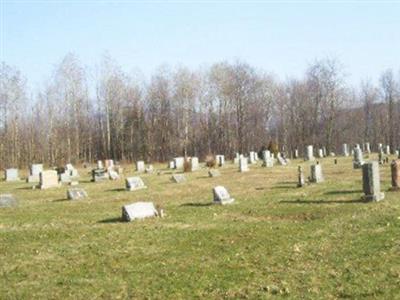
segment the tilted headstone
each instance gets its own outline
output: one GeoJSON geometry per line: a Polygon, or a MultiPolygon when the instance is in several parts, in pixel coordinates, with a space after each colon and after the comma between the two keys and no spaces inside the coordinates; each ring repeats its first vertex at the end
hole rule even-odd
{"type": "Polygon", "coordinates": [[[354,150],[354,154],[353,167],[354,169],[358,169],[361,168],[364,163],[362,151],[359,147],[355,147],[354,150]]]}
{"type": "Polygon", "coordinates": [[[184,174],[173,174],[171,179],[172,179],[173,182],[177,183],[181,183],[186,181],[186,178],[184,174]]]}
{"type": "Polygon", "coordinates": [[[140,172],[145,172],[145,165],[144,161],[137,161],[136,164],[136,171],[142,173],[140,172]]]}
{"type": "Polygon", "coordinates": [[[301,166],[298,166],[298,182],[297,187],[303,187],[305,184],[304,174],[301,166]]]}
{"type": "Polygon", "coordinates": [[[306,158],[304,158],[308,161],[312,161],[315,160],[313,152],[313,145],[308,145],[306,148],[306,158]]]}
{"type": "Polygon", "coordinates": [[[27,179],[27,182],[32,183],[40,182],[39,181],[39,176],[40,174],[43,170],[43,164],[32,164],[30,168],[30,174],[27,179]]]}
{"type": "Polygon", "coordinates": [[[392,186],[390,190],[393,191],[400,191],[400,160],[393,160],[393,162],[391,164],[391,179],[392,186]]]}
{"type": "Polygon", "coordinates": [[[221,167],[225,164],[225,156],[223,155],[216,155],[216,161],[218,166],[221,167]]]}
{"type": "Polygon", "coordinates": [[[142,179],[139,177],[127,177],[125,181],[126,185],[126,189],[129,191],[134,191],[142,189],[147,188],[144,183],[142,179]]]}
{"type": "Polygon", "coordinates": [[[234,202],[234,201],[233,197],[232,199],[225,187],[221,186],[217,186],[213,188],[213,202],[216,204],[223,204],[221,205],[229,204],[234,202]]]}
{"type": "Polygon", "coordinates": [[[17,206],[17,202],[13,195],[9,194],[0,194],[0,207],[12,207],[17,206]]]}
{"type": "Polygon", "coordinates": [[[109,180],[109,176],[107,171],[104,169],[93,169],[92,172],[92,181],[95,182],[105,181],[109,180]]]}
{"type": "Polygon", "coordinates": [[[279,156],[278,154],[277,159],[280,165],[286,166],[288,163],[286,159],[280,155],[279,156]]]}
{"type": "Polygon", "coordinates": [[[248,159],[245,157],[240,157],[239,162],[239,171],[241,172],[245,172],[249,171],[248,164],[248,159]]]}
{"type": "Polygon", "coordinates": [[[175,169],[183,169],[184,165],[184,161],[185,161],[184,157],[177,157],[173,159],[175,167],[175,169]]]}
{"type": "Polygon", "coordinates": [[[195,171],[199,170],[199,161],[197,157],[191,157],[190,162],[190,169],[192,172],[195,171]]]}
{"type": "Polygon", "coordinates": [[[50,188],[59,187],[60,185],[58,180],[58,176],[57,171],[53,170],[48,170],[46,171],[42,171],[39,176],[40,182],[39,180],[39,185],[40,189],[46,189],[50,188]]]}
{"type": "Polygon", "coordinates": [[[18,172],[18,169],[15,168],[5,169],[5,181],[8,182],[18,181],[20,180],[18,172]]]}
{"type": "Polygon", "coordinates": [[[210,169],[208,172],[209,177],[219,177],[221,175],[219,171],[215,169],[210,169]]]}
{"type": "Polygon", "coordinates": [[[324,181],[324,180],[322,172],[322,168],[320,164],[314,164],[316,165],[311,165],[311,171],[310,182],[315,183],[319,183],[324,181]]]}
{"type": "Polygon", "coordinates": [[[70,200],[76,200],[86,198],[88,197],[87,193],[84,189],[80,188],[72,188],[67,190],[67,199],[70,200]]]}
{"type": "Polygon", "coordinates": [[[343,156],[348,157],[349,155],[348,145],[346,143],[342,145],[342,152],[343,156]]]}
{"type": "Polygon", "coordinates": [[[152,202],[136,202],[122,207],[122,220],[129,222],[138,219],[142,219],[150,217],[155,217],[159,215],[159,214],[154,205],[152,202]]]}
{"type": "Polygon", "coordinates": [[[384,193],[381,192],[380,187],[380,181],[379,166],[378,162],[374,161],[375,162],[364,163],[362,167],[363,190],[364,194],[361,200],[368,201],[379,201],[384,199],[384,193]]]}

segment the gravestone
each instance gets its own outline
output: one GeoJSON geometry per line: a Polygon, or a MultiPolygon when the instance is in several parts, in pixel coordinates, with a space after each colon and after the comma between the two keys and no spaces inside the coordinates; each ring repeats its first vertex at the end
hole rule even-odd
{"type": "Polygon", "coordinates": [[[217,186],[213,188],[213,202],[216,204],[222,204],[220,205],[230,204],[234,202],[234,199],[230,197],[229,193],[228,192],[225,187],[221,186],[217,186]]]}
{"type": "Polygon", "coordinates": [[[288,161],[283,157],[279,154],[278,153],[277,159],[280,165],[286,166],[288,163],[288,161]]]}
{"type": "Polygon", "coordinates": [[[297,187],[303,187],[305,184],[304,174],[301,166],[298,166],[298,182],[297,187]]]}
{"type": "Polygon", "coordinates": [[[5,169],[5,181],[8,182],[18,181],[20,180],[18,172],[18,169],[15,168],[5,169]]]}
{"type": "Polygon", "coordinates": [[[97,163],[97,169],[103,169],[103,162],[100,160],[98,160],[97,163]]]}
{"type": "Polygon", "coordinates": [[[365,144],[365,151],[368,153],[366,154],[371,154],[371,150],[370,143],[368,142],[366,143],[365,144]]]}
{"type": "Polygon", "coordinates": [[[122,220],[128,222],[139,219],[142,219],[150,217],[155,217],[159,215],[159,214],[154,205],[152,202],[136,202],[122,207],[122,220]]]}
{"type": "Polygon", "coordinates": [[[388,144],[385,149],[386,153],[385,151],[386,155],[390,155],[391,154],[390,147],[388,144]]]}
{"type": "Polygon", "coordinates": [[[293,158],[296,159],[300,156],[299,155],[298,149],[295,149],[293,154],[293,158]]]}
{"type": "Polygon", "coordinates": [[[185,161],[184,157],[177,157],[173,159],[175,167],[175,169],[183,169],[184,167],[184,161],[185,161]]]}
{"type": "Polygon", "coordinates": [[[365,162],[364,163],[362,151],[360,148],[361,147],[355,147],[354,152],[353,168],[356,169],[360,169],[365,162]]]}
{"type": "Polygon", "coordinates": [[[112,180],[118,180],[120,177],[118,173],[114,170],[111,168],[109,168],[108,171],[109,179],[112,180]]]}
{"type": "Polygon", "coordinates": [[[109,159],[105,160],[105,167],[106,169],[113,168],[114,166],[114,161],[112,159],[109,159]]]}
{"type": "Polygon", "coordinates": [[[315,183],[319,183],[324,181],[324,180],[322,172],[322,168],[320,164],[314,164],[316,165],[311,165],[311,171],[310,182],[315,183]]]}
{"type": "Polygon", "coordinates": [[[60,185],[58,180],[58,176],[57,171],[53,170],[48,170],[46,171],[42,171],[39,176],[39,185],[40,189],[46,189],[55,187],[59,187],[60,185]]]}
{"type": "Polygon", "coordinates": [[[274,163],[274,159],[271,155],[270,151],[268,150],[264,150],[262,153],[263,162],[262,166],[265,167],[273,167],[274,163]]]}
{"type": "Polygon", "coordinates": [[[390,190],[393,191],[400,191],[400,160],[393,160],[393,162],[391,164],[391,179],[392,186],[390,190]]]}
{"type": "Polygon", "coordinates": [[[199,170],[199,161],[197,157],[191,157],[190,162],[190,169],[192,172],[195,171],[199,170]]]}
{"type": "Polygon", "coordinates": [[[318,151],[318,156],[319,158],[323,158],[324,157],[323,150],[321,147],[318,151]]]}
{"type": "Polygon", "coordinates": [[[170,170],[171,169],[175,169],[175,165],[174,161],[170,161],[168,166],[170,170]]]}
{"type": "Polygon", "coordinates": [[[153,165],[148,165],[145,169],[145,173],[149,173],[150,174],[154,172],[154,168],[153,165]]]}
{"type": "Polygon", "coordinates": [[[313,152],[313,145],[308,145],[306,149],[306,158],[304,158],[308,161],[312,161],[315,160],[313,152]]]}
{"type": "Polygon", "coordinates": [[[79,175],[77,169],[74,168],[72,164],[67,164],[65,167],[66,173],[72,178],[79,177],[79,175]]]}
{"type": "Polygon", "coordinates": [[[136,171],[141,173],[144,172],[145,172],[145,165],[144,161],[137,161],[136,164],[136,171]]]}
{"type": "Polygon", "coordinates": [[[327,157],[327,150],[325,146],[322,148],[323,152],[323,157],[327,157]]]}
{"type": "Polygon", "coordinates": [[[127,177],[125,181],[126,186],[126,190],[130,191],[134,191],[147,188],[147,186],[145,186],[143,180],[139,177],[127,177]]]}
{"type": "Polygon", "coordinates": [[[60,174],[59,175],[59,181],[62,183],[70,183],[71,181],[71,176],[67,173],[69,172],[65,172],[60,174]]]}
{"type": "Polygon", "coordinates": [[[382,143],[378,143],[378,152],[382,150],[383,152],[383,144],[382,143]]]}
{"type": "Polygon", "coordinates": [[[76,200],[86,198],[88,197],[87,193],[84,189],[80,188],[72,188],[67,190],[67,199],[70,200],[76,200]]]}
{"type": "Polygon", "coordinates": [[[109,180],[108,172],[104,169],[93,169],[92,172],[92,180],[93,182],[97,182],[109,180]]]}
{"type": "Polygon", "coordinates": [[[210,169],[208,172],[209,177],[219,177],[221,175],[219,171],[215,169],[210,169]]]}
{"type": "Polygon", "coordinates": [[[181,183],[186,181],[186,178],[184,174],[173,174],[171,179],[172,179],[173,182],[177,183],[181,183]]]}
{"type": "Polygon", "coordinates": [[[343,156],[348,157],[349,155],[348,145],[345,143],[342,145],[342,152],[343,156]]]}
{"type": "Polygon", "coordinates": [[[225,158],[224,155],[216,155],[216,161],[218,166],[221,167],[223,166],[225,162],[225,158]]]}
{"type": "Polygon", "coordinates": [[[384,194],[380,190],[380,181],[379,166],[378,162],[374,161],[374,162],[365,163],[362,167],[363,190],[364,194],[361,200],[368,201],[379,201],[384,199],[384,194]]]}
{"type": "Polygon", "coordinates": [[[255,153],[254,151],[250,151],[249,154],[248,162],[251,164],[255,164],[256,162],[255,153]]]}
{"type": "Polygon", "coordinates": [[[115,166],[115,170],[119,175],[123,175],[123,168],[122,167],[118,165],[119,166],[115,166]]]}
{"type": "Polygon", "coordinates": [[[395,154],[398,159],[400,159],[400,149],[398,150],[397,151],[396,149],[395,154]]]}
{"type": "Polygon", "coordinates": [[[0,194],[0,208],[3,207],[12,207],[17,206],[17,202],[13,195],[9,194],[0,194]]]}
{"type": "Polygon", "coordinates": [[[39,176],[40,174],[43,170],[43,164],[32,164],[30,168],[30,174],[28,177],[27,182],[31,183],[35,183],[39,182],[39,176]]]}
{"type": "Polygon", "coordinates": [[[248,159],[245,157],[240,157],[239,162],[239,172],[245,172],[249,171],[248,164],[248,159]]]}

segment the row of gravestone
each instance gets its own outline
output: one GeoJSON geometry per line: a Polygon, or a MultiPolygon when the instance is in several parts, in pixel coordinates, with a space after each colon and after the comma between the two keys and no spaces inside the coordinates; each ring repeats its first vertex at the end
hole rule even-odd
{"type": "MultiPolygon", "coordinates": [[[[384,194],[385,193],[381,192],[380,183],[379,164],[376,160],[371,162],[363,162],[361,166],[362,170],[362,176],[363,188],[364,196],[361,198],[366,201],[379,201],[384,199],[384,194]]],[[[390,191],[400,191],[400,160],[394,160],[391,164],[391,186],[390,191]]],[[[321,164],[317,163],[318,164],[311,165],[311,175],[309,178],[309,182],[314,183],[319,183],[324,181],[321,164]]],[[[301,165],[298,168],[298,181],[297,186],[302,188],[305,184],[305,180],[303,171],[301,165]]]]}

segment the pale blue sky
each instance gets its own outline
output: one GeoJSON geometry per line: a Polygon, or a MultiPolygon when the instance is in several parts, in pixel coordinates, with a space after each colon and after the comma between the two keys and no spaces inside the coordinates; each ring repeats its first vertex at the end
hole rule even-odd
{"type": "Polygon", "coordinates": [[[390,67],[396,70],[400,70],[400,2],[324,2],[244,2],[226,1],[222,3],[214,1],[188,3],[184,1],[147,3],[140,1],[99,2],[93,1],[0,1],[2,10],[1,25],[1,60],[17,67],[24,73],[34,88],[40,85],[67,52],[75,52],[85,65],[92,67],[98,63],[106,50],[128,71],[138,68],[148,75],[161,64],[184,65],[195,68],[224,60],[233,61],[237,58],[277,75],[282,79],[291,76],[300,76],[308,64],[316,58],[337,57],[345,67],[349,82],[357,84],[361,79],[370,78],[375,80],[383,70],[390,67]]]}

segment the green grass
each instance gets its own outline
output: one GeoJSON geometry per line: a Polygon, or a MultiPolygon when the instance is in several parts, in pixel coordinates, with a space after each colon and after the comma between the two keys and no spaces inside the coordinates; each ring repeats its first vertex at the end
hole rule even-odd
{"type": "MultiPolygon", "coordinates": [[[[250,173],[239,173],[231,163],[221,169],[222,177],[208,178],[206,168],[187,175],[187,182],[179,184],[170,182],[171,173],[140,175],[149,188],[133,192],[123,191],[124,180],[92,184],[86,170],[81,169],[81,186],[87,190],[89,198],[85,200],[66,201],[66,186],[48,190],[32,190],[29,183],[12,183],[0,182],[0,193],[13,193],[20,203],[17,208],[0,208],[0,299],[193,299],[235,299],[239,298],[258,299],[280,298],[325,299],[349,298],[354,299],[400,299],[400,193],[386,192],[390,187],[390,166],[381,166],[382,189],[387,197],[379,203],[358,203],[362,195],[361,170],[353,170],[350,158],[339,158],[339,165],[333,165],[333,158],[321,159],[326,182],[296,189],[298,163],[302,165],[308,177],[309,164],[294,160],[290,166],[269,168],[250,166],[250,173]],[[121,207],[136,201],[152,201],[164,208],[166,217],[126,223],[120,221],[121,207]],[[236,201],[232,206],[207,205],[212,201],[212,186],[224,185],[236,201]]],[[[134,174],[134,165],[126,165],[125,176],[134,174]]]]}

